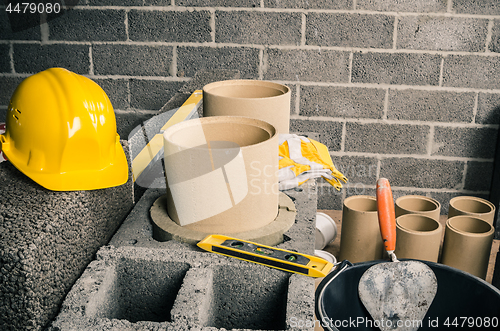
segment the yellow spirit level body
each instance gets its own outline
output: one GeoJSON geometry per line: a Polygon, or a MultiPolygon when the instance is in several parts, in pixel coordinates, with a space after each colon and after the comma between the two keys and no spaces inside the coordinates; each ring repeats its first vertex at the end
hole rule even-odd
{"type": "Polygon", "coordinates": [[[251,262],[286,271],[313,277],[323,277],[327,275],[334,265],[330,262],[315,256],[303,254],[288,250],[281,249],[223,235],[214,235],[208,236],[197,244],[199,247],[207,251],[251,262]]]}

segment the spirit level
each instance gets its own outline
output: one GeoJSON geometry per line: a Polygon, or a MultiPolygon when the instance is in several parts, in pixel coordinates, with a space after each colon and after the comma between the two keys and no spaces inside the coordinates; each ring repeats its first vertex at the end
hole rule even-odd
{"type": "Polygon", "coordinates": [[[334,265],[330,262],[318,257],[299,253],[288,250],[280,249],[222,235],[210,235],[198,243],[199,247],[205,250],[223,255],[232,257],[278,269],[313,277],[323,277],[327,275],[334,265]]]}

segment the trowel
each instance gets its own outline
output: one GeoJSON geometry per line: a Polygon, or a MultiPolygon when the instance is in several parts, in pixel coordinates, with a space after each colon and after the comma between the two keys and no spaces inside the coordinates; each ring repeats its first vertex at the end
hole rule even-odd
{"type": "Polygon", "coordinates": [[[423,320],[437,292],[437,279],[431,268],[422,262],[408,260],[399,261],[394,253],[396,242],[396,230],[394,205],[391,188],[388,179],[380,178],[377,182],[377,187],[376,191],[378,215],[381,233],[385,248],[392,262],[378,263],[366,270],[359,281],[358,292],[361,301],[374,320],[374,324],[382,331],[393,330],[411,331],[416,330],[423,325],[423,320]]]}

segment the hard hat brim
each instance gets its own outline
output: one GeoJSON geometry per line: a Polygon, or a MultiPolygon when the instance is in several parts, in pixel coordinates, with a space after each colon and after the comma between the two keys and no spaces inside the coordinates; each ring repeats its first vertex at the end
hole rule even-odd
{"type": "Polygon", "coordinates": [[[20,171],[42,187],[54,191],[69,191],[92,190],[101,189],[123,185],[128,181],[129,175],[128,164],[126,156],[122,146],[118,138],[115,147],[115,158],[114,163],[102,169],[90,169],[77,171],[58,173],[48,173],[41,171],[34,171],[27,167],[23,167],[21,161],[16,159],[16,155],[12,153],[8,148],[4,152],[10,162],[20,171]]]}

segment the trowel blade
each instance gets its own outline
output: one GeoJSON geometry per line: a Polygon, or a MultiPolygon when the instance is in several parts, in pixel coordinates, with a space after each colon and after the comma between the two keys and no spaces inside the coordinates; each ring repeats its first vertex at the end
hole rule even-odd
{"type": "Polygon", "coordinates": [[[374,325],[378,326],[382,331],[395,330],[414,331],[423,325],[423,320],[437,292],[437,279],[431,268],[425,264],[417,261],[401,261],[376,264],[367,270],[361,277],[358,288],[359,296],[363,304],[374,320],[374,325]]]}

